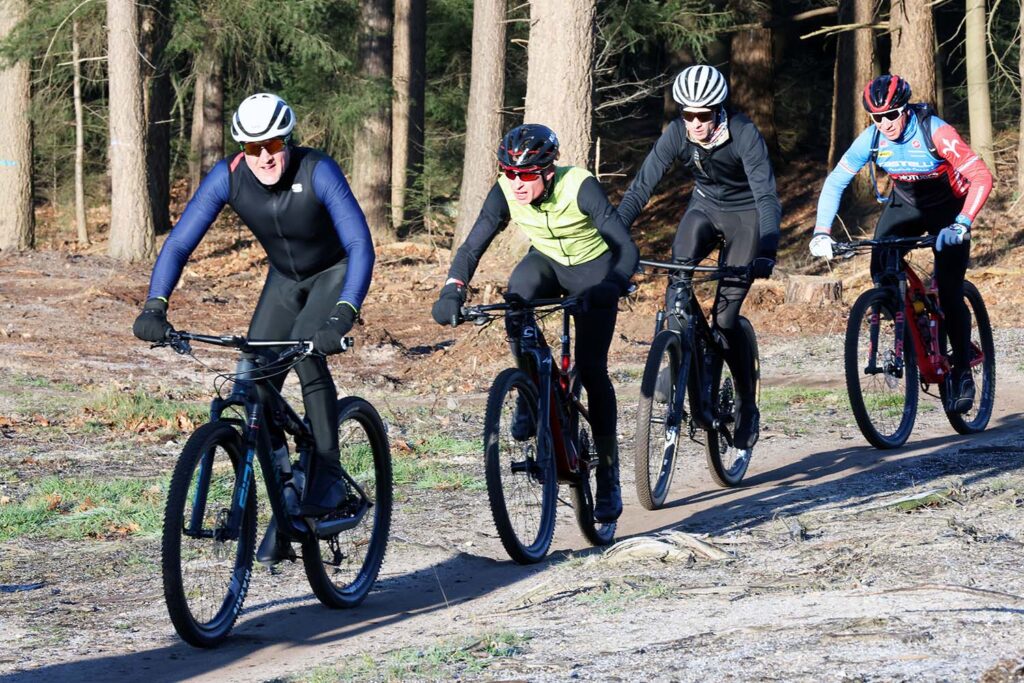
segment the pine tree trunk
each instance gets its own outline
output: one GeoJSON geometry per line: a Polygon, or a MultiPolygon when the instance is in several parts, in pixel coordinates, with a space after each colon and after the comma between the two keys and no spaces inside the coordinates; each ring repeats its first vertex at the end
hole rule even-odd
{"type": "MultiPolygon", "coordinates": [[[[530,27],[526,102],[524,123],[540,123],[554,130],[560,141],[560,158],[557,165],[589,167],[592,144],[591,132],[593,105],[592,73],[595,39],[596,0],[530,0],[530,27]]],[[[508,229],[493,242],[488,255],[491,264],[486,272],[489,277],[497,277],[510,271],[527,250],[529,241],[520,229],[508,229]]]]}
{"type": "MultiPolygon", "coordinates": [[[[874,17],[873,0],[840,0],[838,21],[840,25],[852,24],[863,25],[863,28],[841,32],[837,38],[831,129],[828,162],[829,169],[833,169],[859,133],[871,123],[862,103],[863,88],[874,76],[875,40],[873,30],[869,25],[873,23],[874,17]]],[[[868,177],[862,173],[856,176],[847,193],[859,201],[871,196],[868,177]]]]}
{"type": "Polygon", "coordinates": [[[892,43],[890,55],[890,73],[898,74],[910,83],[913,94],[913,101],[934,104],[936,100],[935,55],[935,31],[931,0],[891,0],[890,27],[892,43]]]}
{"type": "Polygon", "coordinates": [[[388,203],[391,197],[391,123],[390,100],[379,95],[391,81],[392,20],[391,3],[384,0],[362,0],[362,9],[359,57],[361,75],[375,90],[375,104],[357,132],[353,152],[352,190],[365,215],[375,242],[381,244],[395,241],[398,235],[392,224],[388,203]]]}
{"type": "Polygon", "coordinates": [[[425,116],[426,0],[395,0],[394,52],[392,134],[392,192],[391,197],[392,225],[397,231],[411,215],[407,207],[407,195],[422,172],[425,116]]]}
{"type": "Polygon", "coordinates": [[[193,110],[190,163],[190,189],[194,193],[201,180],[224,155],[223,74],[222,59],[212,48],[208,48],[197,58],[193,110]]]}
{"type": "Polygon", "coordinates": [[[966,37],[965,56],[966,64],[971,148],[978,153],[990,169],[994,169],[993,136],[989,88],[988,83],[985,4],[985,0],[966,0],[966,37]]]}
{"type": "MultiPolygon", "coordinates": [[[[3,150],[0,154],[0,196],[3,202],[3,209],[0,213],[0,251],[27,249],[34,247],[34,217],[32,203],[32,132],[30,116],[31,94],[29,65],[27,61],[21,61],[6,69],[0,69],[0,103],[0,138],[3,142],[3,150]]],[[[23,0],[0,0],[0,38],[6,37],[27,12],[27,3],[23,0]]]]}
{"type": "Polygon", "coordinates": [[[146,176],[146,122],[143,115],[142,80],[138,50],[139,20],[134,0],[107,0],[110,121],[111,218],[109,246],[109,256],[130,261],[149,259],[154,256],[155,239],[146,176]]]}
{"type": "MultiPolygon", "coordinates": [[[[765,140],[770,153],[776,157],[778,153],[778,142],[774,116],[774,75],[773,30],[766,28],[739,30],[732,35],[730,65],[730,101],[733,108],[748,115],[755,124],[765,140]]],[[[771,19],[771,9],[755,14],[756,20],[764,22],[771,19]]]]}
{"type": "Polygon", "coordinates": [[[504,102],[506,37],[506,15],[507,5],[505,0],[476,0],[473,6],[472,60],[462,180],[459,198],[459,208],[453,247],[457,248],[466,238],[485,199],[496,178],[496,149],[502,134],[501,108],[504,102]]]}
{"type": "Polygon", "coordinates": [[[144,87],[146,120],[148,124],[147,151],[148,184],[156,234],[162,234],[170,230],[170,126],[173,97],[169,70],[164,62],[164,52],[170,37],[170,17],[171,9],[169,0],[151,0],[142,7],[143,16],[142,31],[142,48],[144,56],[144,87]]]}
{"type": "MultiPolygon", "coordinates": [[[[1017,161],[1017,179],[1018,199],[1024,196],[1024,107],[1022,107],[1019,131],[1017,161]]],[[[1020,49],[1018,70],[1021,78],[1020,82],[1024,85],[1024,49],[1020,49]]],[[[1024,4],[1022,4],[1019,22],[1019,31],[1018,35],[1024,36],[1024,4]]]]}
{"type": "Polygon", "coordinates": [[[81,78],[80,45],[78,35],[78,22],[74,21],[72,27],[73,100],[75,116],[75,132],[76,136],[75,149],[75,215],[78,243],[84,247],[90,244],[87,227],[84,187],[84,116],[81,89],[81,78]]]}

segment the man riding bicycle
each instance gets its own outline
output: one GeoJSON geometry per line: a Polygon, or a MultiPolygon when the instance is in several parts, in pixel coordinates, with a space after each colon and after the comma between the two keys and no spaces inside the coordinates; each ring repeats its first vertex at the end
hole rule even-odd
{"type": "MultiPolygon", "coordinates": [[[[456,254],[431,315],[441,326],[456,320],[466,299],[466,287],[493,238],[512,220],[530,237],[531,249],[510,275],[508,294],[526,300],[564,295],[580,297],[581,307],[574,315],[576,334],[576,369],[587,394],[597,456],[595,520],[607,524],[617,519],[622,512],[616,431],[617,411],[615,394],[607,369],[607,356],[615,326],[618,298],[624,293],[638,261],[638,251],[598,181],[586,169],[555,165],[560,146],[554,131],[540,124],[525,124],[508,131],[496,152],[501,173],[491,190],[468,237],[456,254]]],[[[518,440],[531,439],[537,431],[529,409],[519,408],[511,431],[518,440]]],[[[514,356],[520,361],[518,341],[524,320],[521,315],[508,315],[505,321],[514,356]]]]}
{"type": "MultiPolygon", "coordinates": [[[[964,279],[968,263],[971,226],[993,187],[990,170],[950,125],[939,118],[925,104],[910,104],[911,86],[898,75],[882,75],[867,83],[861,100],[873,121],[855,140],[826,179],[819,198],[815,228],[809,247],[812,255],[832,259],[831,227],[845,189],[862,167],[873,162],[890,176],[894,187],[889,197],[878,197],[885,204],[875,228],[874,238],[917,236],[926,233],[937,236],[934,248],[936,281],[952,350],[952,410],[962,413],[971,410],[975,389],[969,362],[971,320],[964,298],[964,279]]],[[[872,254],[871,273],[876,282],[883,268],[878,249],[872,254]]]]}
{"type": "MultiPolygon", "coordinates": [[[[677,263],[696,264],[721,244],[719,262],[727,266],[750,266],[754,278],[769,278],[774,267],[780,232],[781,207],[766,143],[753,122],[744,114],[725,108],[729,88],[723,75],[712,66],[698,65],[685,68],[675,79],[672,90],[673,99],[682,107],[681,118],[671,122],[649,153],[618,207],[619,213],[626,226],[632,226],[666,171],[678,158],[695,181],[695,187],[673,240],[672,257],[677,263]]],[[[748,279],[731,277],[719,281],[714,307],[714,322],[734,376],[737,402],[734,446],[743,452],[752,449],[759,437],[759,411],[756,404],[756,359],[738,320],[750,283],[748,279]]],[[[664,386],[672,381],[666,371],[658,381],[657,398],[669,395],[664,386]]],[[[666,296],[669,311],[674,307],[676,291],[671,287],[666,296]]],[[[669,318],[670,327],[678,324],[673,317],[669,318]]]]}
{"type": "MultiPolygon", "coordinates": [[[[315,518],[335,510],[349,494],[341,473],[337,427],[337,392],[324,356],[340,352],[368,291],[375,257],[369,229],[361,209],[337,163],[321,151],[293,145],[291,136],[296,123],[294,112],[279,96],[260,92],[245,99],[232,117],[231,134],[243,151],[222,160],[204,178],[165,243],[154,266],[147,300],[133,327],[134,335],[148,342],[162,342],[173,328],[167,320],[168,301],[190,256],[226,203],[236,211],[267,252],[270,270],[249,327],[248,337],[263,340],[312,339],[317,354],[308,356],[295,366],[302,388],[304,404],[316,444],[298,514],[315,518]]],[[[278,452],[285,448],[284,433],[271,434],[272,447],[278,452]]],[[[284,380],[284,372],[273,379],[279,389],[284,380]]]]}

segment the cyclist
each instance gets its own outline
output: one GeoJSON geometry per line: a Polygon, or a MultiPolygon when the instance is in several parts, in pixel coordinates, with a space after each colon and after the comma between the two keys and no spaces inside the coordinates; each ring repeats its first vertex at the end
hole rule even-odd
{"type": "MultiPolygon", "coordinates": [[[[549,127],[529,123],[509,130],[498,147],[497,157],[501,174],[489,193],[468,238],[457,251],[431,315],[438,324],[448,324],[457,317],[466,298],[466,287],[487,247],[511,219],[530,238],[531,248],[509,277],[508,293],[529,300],[562,294],[581,297],[581,309],[574,313],[576,336],[576,368],[587,394],[598,459],[595,519],[606,524],[620,517],[622,505],[619,483],[615,393],[607,371],[607,357],[616,321],[617,303],[638,263],[638,251],[597,179],[583,168],[554,165],[559,155],[558,137],[549,127]]],[[[527,410],[518,409],[512,426],[513,436],[521,440],[532,438],[537,428],[527,410]]],[[[507,316],[506,325],[514,356],[519,360],[518,341],[523,322],[522,316],[507,316]]]]}
{"type": "MultiPolygon", "coordinates": [[[[992,177],[988,168],[951,126],[930,112],[926,105],[910,105],[912,93],[909,83],[897,75],[886,74],[871,80],[863,91],[862,103],[874,122],[858,136],[825,181],[818,203],[816,221],[810,248],[811,254],[829,259],[833,256],[831,228],[843,191],[863,166],[874,161],[892,178],[893,190],[888,198],[879,197],[885,204],[875,228],[875,238],[914,236],[927,232],[938,237],[934,246],[936,280],[952,349],[952,410],[967,413],[973,403],[975,389],[969,365],[971,315],[964,301],[963,284],[969,257],[970,228],[992,189],[992,177]]],[[[877,250],[872,254],[871,271],[876,281],[883,267],[877,250]]]]}
{"type": "MultiPolygon", "coordinates": [[[[258,93],[244,99],[232,117],[231,134],[242,151],[218,162],[200,184],[160,252],[153,271],[147,300],[133,327],[134,334],[145,341],[160,342],[174,329],[167,320],[168,301],[190,256],[226,203],[233,208],[268,252],[269,273],[249,326],[248,336],[255,339],[312,339],[317,352],[295,366],[302,386],[304,404],[316,444],[299,513],[307,517],[319,517],[337,508],[348,494],[341,472],[337,428],[337,392],[324,356],[342,351],[342,341],[358,316],[370,282],[375,256],[366,219],[338,164],[322,151],[293,145],[292,134],[296,121],[294,112],[283,99],[273,94],[258,93]]],[[[284,446],[284,434],[273,434],[272,445],[278,454],[284,446]]],[[[283,373],[273,380],[279,388],[285,379],[283,373]]]]}
{"type": "MultiPolygon", "coordinates": [[[[711,65],[688,66],[676,77],[672,90],[673,99],[681,106],[681,117],[672,121],[651,150],[617,208],[624,223],[630,227],[646,205],[654,189],[672,163],[679,159],[696,183],[678,228],[672,246],[672,258],[679,263],[696,264],[720,244],[719,262],[729,266],[749,266],[754,278],[769,278],[774,268],[780,232],[781,207],[766,143],[753,122],[746,115],[726,108],[728,85],[723,75],[711,65]]],[[[714,306],[714,325],[726,353],[726,360],[734,375],[737,398],[734,445],[745,458],[758,440],[760,415],[756,402],[756,360],[738,321],[741,306],[750,286],[749,278],[730,277],[719,281],[714,306]]],[[[667,401],[669,374],[664,371],[656,386],[656,398],[667,401]]],[[[666,296],[669,309],[674,306],[676,291],[670,287],[666,296]]],[[[670,326],[678,324],[670,317],[670,326]]]]}

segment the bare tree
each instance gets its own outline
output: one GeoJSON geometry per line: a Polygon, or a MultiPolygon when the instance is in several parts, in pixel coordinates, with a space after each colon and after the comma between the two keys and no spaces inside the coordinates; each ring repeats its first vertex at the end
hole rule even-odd
{"type": "MultiPolygon", "coordinates": [[[[29,65],[27,61],[20,61],[6,68],[0,65],[0,103],[0,138],[5,146],[0,161],[0,197],[3,201],[3,209],[0,213],[0,250],[27,249],[34,245],[34,219],[32,203],[32,131],[30,119],[31,89],[29,77],[29,65]]],[[[0,38],[6,37],[27,13],[27,2],[23,0],[0,0],[0,38]]]]}
{"type": "Polygon", "coordinates": [[[75,215],[78,241],[80,245],[86,246],[90,243],[87,229],[84,189],[84,117],[81,87],[81,65],[80,56],[79,25],[76,19],[72,26],[73,99],[75,118],[75,131],[76,135],[75,152],[75,215]]]}
{"type": "Polygon", "coordinates": [[[395,0],[394,61],[392,81],[394,90],[392,120],[392,163],[391,200],[392,224],[396,230],[404,223],[409,213],[407,209],[407,193],[422,171],[424,154],[426,38],[426,0],[395,0]]]}
{"type": "Polygon", "coordinates": [[[145,118],[148,124],[147,149],[148,184],[155,230],[159,235],[170,230],[170,125],[173,100],[170,69],[165,63],[164,53],[171,35],[170,0],[149,0],[142,7],[142,45],[144,58],[144,104],[145,118]]]}
{"type": "Polygon", "coordinates": [[[201,180],[224,155],[224,108],[223,85],[223,57],[213,44],[208,43],[196,58],[190,160],[190,187],[194,193],[201,180]]]}
{"type": "MultiPolygon", "coordinates": [[[[871,123],[862,105],[862,89],[874,75],[875,38],[872,26],[874,22],[874,0],[840,0],[838,24],[857,27],[838,33],[837,40],[828,167],[833,169],[859,133],[871,123]]],[[[858,199],[869,197],[868,180],[863,173],[854,178],[849,194],[858,199]]]]}
{"type": "Polygon", "coordinates": [[[495,180],[495,152],[502,133],[501,108],[504,102],[506,37],[506,0],[475,0],[474,5],[472,42],[472,59],[465,146],[458,215],[454,243],[455,247],[464,241],[487,194],[495,180]]]}
{"type": "Polygon", "coordinates": [[[391,3],[386,0],[362,0],[362,9],[359,54],[360,73],[373,91],[373,101],[356,136],[353,155],[352,189],[363,210],[375,241],[379,244],[396,241],[397,233],[392,224],[388,205],[391,195],[389,184],[391,179],[391,116],[389,99],[380,95],[381,91],[386,92],[391,76],[392,20],[391,3]]]}
{"type": "Polygon", "coordinates": [[[932,10],[934,3],[930,0],[891,0],[890,27],[892,43],[890,55],[890,73],[895,73],[908,80],[911,85],[915,100],[934,104],[936,100],[935,35],[934,20],[932,10]]]}
{"type": "MultiPolygon", "coordinates": [[[[1019,197],[1024,197],[1024,106],[1021,109],[1021,121],[1019,129],[1017,163],[1017,185],[1019,197]]],[[[1024,86],[1024,49],[1019,49],[1019,59],[1018,70],[1021,79],[1020,82],[1024,86]]],[[[1024,40],[1024,4],[1022,2],[1019,21],[1019,31],[1018,35],[1024,40]]]]}
{"type": "Polygon", "coordinates": [[[767,27],[772,19],[770,6],[755,11],[754,17],[764,27],[739,30],[732,34],[730,64],[730,101],[737,109],[749,115],[766,141],[769,150],[774,156],[778,151],[778,142],[774,114],[774,73],[773,30],[767,27]]]}
{"type": "Polygon", "coordinates": [[[994,168],[993,136],[987,63],[985,0],[966,0],[966,39],[965,54],[967,78],[970,133],[970,144],[990,168],[994,168]]]}
{"type": "Polygon", "coordinates": [[[135,2],[131,0],[107,0],[110,121],[110,165],[112,190],[109,253],[113,257],[131,261],[149,259],[154,256],[155,239],[146,176],[146,156],[145,151],[146,127],[143,113],[142,86],[139,52],[139,19],[135,2]]]}

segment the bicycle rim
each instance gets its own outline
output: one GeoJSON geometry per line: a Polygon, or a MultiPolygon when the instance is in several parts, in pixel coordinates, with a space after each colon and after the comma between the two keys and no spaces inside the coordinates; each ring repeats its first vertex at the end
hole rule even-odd
{"type": "Polygon", "coordinates": [[[552,453],[543,453],[537,435],[517,441],[510,432],[518,405],[529,411],[536,426],[538,414],[537,393],[531,378],[519,369],[509,368],[500,373],[490,390],[485,419],[484,441],[486,481],[490,506],[498,533],[504,547],[514,561],[525,564],[537,562],[545,556],[554,534],[557,480],[552,453]]]}
{"type": "MultiPolygon", "coordinates": [[[[743,451],[731,446],[724,433],[726,429],[732,433],[736,423],[735,408],[736,404],[735,383],[731,370],[722,358],[716,358],[714,362],[712,391],[713,413],[721,426],[718,430],[708,430],[705,446],[709,471],[715,483],[722,487],[734,487],[740,484],[749,466],[751,450],[743,451]]],[[[754,359],[755,400],[759,400],[760,377],[759,355],[756,337],[752,326],[746,318],[740,317],[738,323],[746,336],[754,359]]]]}
{"type": "MultiPolygon", "coordinates": [[[[579,481],[572,488],[574,510],[578,526],[589,543],[596,546],[608,545],[613,541],[617,525],[615,522],[607,524],[596,521],[593,514],[595,502],[597,454],[592,437],[593,433],[591,425],[579,412],[574,410],[570,428],[576,440],[580,461],[579,481]]],[[[578,379],[573,380],[573,394],[582,405],[587,406],[587,397],[578,379]]]]}
{"type": "Polygon", "coordinates": [[[172,622],[180,636],[187,642],[198,647],[212,647],[226,638],[238,617],[249,586],[255,547],[256,519],[256,494],[251,470],[247,472],[248,497],[239,527],[232,532],[228,525],[236,485],[241,479],[238,470],[244,462],[241,439],[235,428],[223,423],[209,423],[199,428],[188,440],[172,475],[165,512],[162,543],[162,567],[165,598],[172,622]]]}
{"type": "Polygon", "coordinates": [[[365,499],[350,487],[349,508],[353,513],[370,504],[358,526],[327,538],[309,538],[303,544],[303,562],[307,578],[314,593],[324,605],[334,608],[354,607],[364,600],[375,582],[386,552],[393,503],[392,472],[388,441],[383,423],[373,406],[361,398],[347,397],[339,401],[339,448],[342,468],[359,486],[365,499]]]}
{"type": "MultiPolygon", "coordinates": [[[[946,412],[949,422],[958,433],[965,434],[980,432],[986,428],[992,414],[994,403],[996,379],[994,342],[989,318],[983,299],[975,286],[969,282],[964,282],[965,302],[969,310],[971,319],[971,369],[976,391],[975,401],[970,411],[964,413],[946,412]]],[[[946,405],[945,383],[943,383],[943,404],[946,405]]]]}
{"type": "Polygon", "coordinates": [[[847,388],[852,410],[861,432],[872,445],[881,449],[895,448],[905,443],[911,432],[916,418],[918,395],[918,374],[913,344],[905,324],[902,353],[897,352],[895,319],[896,303],[889,292],[882,290],[870,290],[859,297],[851,310],[846,333],[845,348],[845,371],[847,388]]]}
{"type": "Polygon", "coordinates": [[[679,440],[688,437],[686,424],[682,422],[681,416],[671,414],[677,391],[686,389],[676,385],[681,355],[679,335],[665,329],[656,336],[649,351],[642,380],[638,405],[634,457],[635,485],[640,504],[647,510],[659,509],[664,503],[671,485],[679,440]],[[662,391],[657,391],[658,377],[662,377],[662,391]]]}

